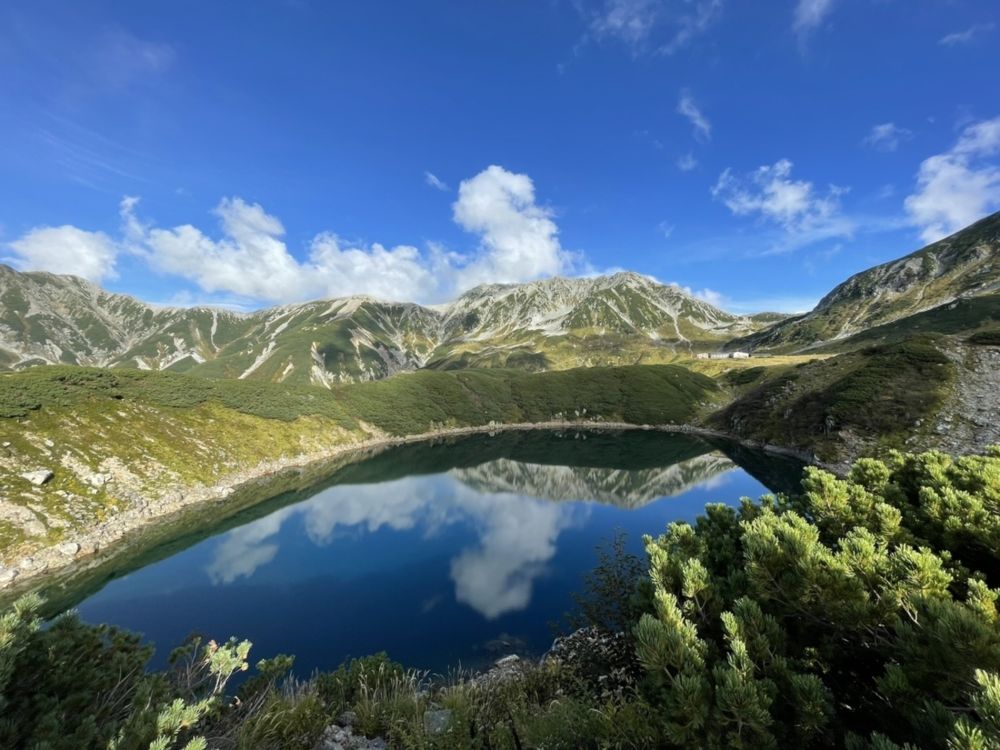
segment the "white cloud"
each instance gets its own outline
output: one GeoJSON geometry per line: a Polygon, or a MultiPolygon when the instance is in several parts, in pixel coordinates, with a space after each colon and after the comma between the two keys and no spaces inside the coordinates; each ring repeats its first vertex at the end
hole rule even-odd
{"type": "Polygon", "coordinates": [[[683,5],[665,0],[605,0],[597,12],[589,11],[581,4],[581,11],[590,16],[590,34],[597,39],[612,38],[625,43],[637,55],[644,52],[674,54],[707,29],[717,20],[723,5],[722,0],[687,0],[683,5]]]}
{"type": "Polygon", "coordinates": [[[679,157],[676,162],[676,165],[679,170],[686,172],[691,171],[697,168],[698,162],[692,153],[690,152],[679,157]]]}
{"type": "MultiPolygon", "coordinates": [[[[494,165],[462,183],[452,212],[455,222],[480,238],[478,246],[468,254],[449,253],[431,242],[424,250],[407,244],[393,247],[346,242],[333,232],[321,232],[310,241],[304,261],[297,258],[286,245],[284,224],[261,206],[236,197],[223,199],[214,210],[221,231],[215,237],[190,224],[167,228],[156,227],[137,218],[137,198],[127,197],[121,201],[122,244],[156,271],[183,278],[210,295],[223,295],[231,304],[288,302],[363,294],[390,300],[431,302],[445,300],[478,283],[526,281],[573,270],[575,258],[561,247],[551,210],[536,204],[533,181],[527,175],[514,173],[494,165]]],[[[64,227],[57,230],[64,242],[39,244],[38,230],[10,245],[30,267],[62,272],[72,268],[97,280],[112,273],[116,242],[101,234],[64,227]]]]}
{"type": "Polygon", "coordinates": [[[478,251],[463,267],[457,269],[458,288],[467,288],[481,283],[525,281],[564,272],[572,266],[571,255],[563,250],[558,239],[558,230],[550,210],[536,204],[533,183],[529,175],[513,173],[493,164],[482,172],[460,184],[457,201],[453,205],[453,215],[456,222],[467,231],[479,234],[482,239],[478,251]]]}
{"type": "Polygon", "coordinates": [[[794,14],[793,28],[796,33],[803,35],[808,33],[820,25],[833,9],[834,0],[798,0],[794,14]]]}
{"type": "Polygon", "coordinates": [[[78,276],[96,282],[115,277],[115,264],[119,249],[115,241],[103,232],[91,232],[68,225],[56,227],[41,227],[32,229],[20,238],[8,244],[7,248],[14,253],[14,257],[7,259],[20,270],[42,270],[78,276]]]}
{"type": "Polygon", "coordinates": [[[677,112],[687,118],[691,123],[694,129],[694,135],[697,140],[708,141],[711,137],[712,125],[694,101],[690,93],[683,90],[679,99],[677,107],[677,112]]]}
{"type": "Polygon", "coordinates": [[[445,192],[449,190],[449,186],[441,180],[434,174],[426,170],[425,175],[425,183],[430,186],[438,190],[445,192]]]}
{"type": "Polygon", "coordinates": [[[167,229],[142,226],[134,217],[134,203],[123,204],[123,214],[132,246],[154,269],[190,280],[205,292],[234,294],[248,299],[270,302],[289,302],[315,298],[367,294],[387,299],[409,299],[435,293],[438,282],[434,275],[433,258],[424,257],[417,248],[406,245],[388,248],[376,243],[366,247],[347,247],[334,233],[321,233],[311,241],[307,260],[299,261],[292,255],[283,239],[285,231],[279,219],[269,214],[258,204],[250,204],[237,197],[223,199],[213,212],[221,222],[222,238],[214,239],[189,224],[167,229]]]}
{"type": "Polygon", "coordinates": [[[720,292],[709,288],[695,289],[685,286],[680,288],[688,294],[694,297],[710,304],[716,307],[722,308],[727,302],[727,297],[720,292]]]}
{"type": "Polygon", "coordinates": [[[662,9],[660,3],[655,0],[607,0],[602,12],[594,17],[591,28],[598,37],[615,37],[635,47],[645,43],[657,22],[662,9]]]}
{"type": "Polygon", "coordinates": [[[874,125],[864,140],[865,144],[881,151],[891,152],[896,150],[902,141],[909,140],[913,134],[910,130],[899,126],[891,122],[874,125]]]}
{"type": "Polygon", "coordinates": [[[951,150],[924,159],[917,174],[917,190],[905,199],[905,208],[914,224],[921,228],[921,237],[927,242],[933,242],[972,223],[1000,206],[1000,166],[991,158],[1000,153],[1000,116],[967,126],[951,150]]]}
{"type": "Polygon", "coordinates": [[[671,224],[664,220],[659,223],[657,227],[663,237],[669,239],[675,229],[675,225],[671,224]]]}
{"type": "Polygon", "coordinates": [[[668,54],[673,54],[688,44],[692,39],[706,31],[720,16],[723,5],[722,0],[702,0],[695,2],[687,2],[689,12],[677,15],[675,21],[675,29],[672,37],[660,47],[658,51],[668,54]]]}
{"type": "Polygon", "coordinates": [[[995,24],[991,22],[983,24],[976,24],[962,31],[954,32],[948,34],[944,36],[939,40],[939,44],[946,46],[954,46],[967,43],[973,40],[976,36],[991,31],[995,28],[995,24]]]}
{"type": "Polygon", "coordinates": [[[783,158],[771,166],[763,166],[743,177],[735,177],[729,168],[724,171],[711,191],[713,196],[724,203],[735,216],[757,215],[782,227],[789,233],[819,238],[849,233],[851,224],[840,216],[839,196],[846,192],[845,188],[831,186],[821,195],[810,181],[792,179],[791,174],[793,163],[783,158]]]}

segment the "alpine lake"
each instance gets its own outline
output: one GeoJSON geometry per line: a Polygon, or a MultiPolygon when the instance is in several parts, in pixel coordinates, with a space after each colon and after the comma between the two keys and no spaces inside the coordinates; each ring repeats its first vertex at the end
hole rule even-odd
{"type": "Polygon", "coordinates": [[[306,492],[290,492],[263,503],[152,556],[114,570],[63,603],[89,622],[114,624],[139,633],[158,646],[153,666],[163,666],[171,649],[193,634],[222,641],[233,635],[253,641],[252,659],[294,653],[296,674],[334,668],[345,659],[383,651],[408,666],[440,673],[459,667],[477,669],[504,655],[539,656],[550,647],[555,633],[598,560],[597,549],[624,533],[628,551],[642,556],[642,534],[659,535],[672,521],[694,521],[710,502],[736,506],[741,498],[797,490],[802,468],[800,462],[713,439],[656,431],[513,431],[401,446],[340,469],[306,492]]]}

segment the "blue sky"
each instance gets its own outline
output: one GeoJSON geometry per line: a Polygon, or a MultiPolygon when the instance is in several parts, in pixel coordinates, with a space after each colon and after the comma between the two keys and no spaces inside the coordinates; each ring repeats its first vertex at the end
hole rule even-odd
{"type": "Polygon", "coordinates": [[[993,0],[567,0],[436,2],[277,0],[244,4],[189,2],[61,2],[12,0],[0,12],[0,259],[17,267],[75,273],[154,302],[232,304],[247,307],[356,293],[427,302],[445,301],[472,284],[631,269],[683,286],[732,311],[804,309],[851,273],[911,251],[1000,207],[1000,5],[993,0]]]}

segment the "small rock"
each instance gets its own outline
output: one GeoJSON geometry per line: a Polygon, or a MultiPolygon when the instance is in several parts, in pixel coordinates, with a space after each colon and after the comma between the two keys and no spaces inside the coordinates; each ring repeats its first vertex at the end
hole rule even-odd
{"type": "Polygon", "coordinates": [[[50,470],[44,469],[32,471],[22,473],[20,476],[35,486],[39,486],[43,485],[49,481],[54,477],[54,473],[50,470]]]}
{"type": "Polygon", "coordinates": [[[428,734],[434,735],[442,733],[446,729],[452,718],[452,711],[447,709],[439,709],[435,710],[429,710],[425,712],[423,719],[425,730],[428,734]]]}
{"type": "Polygon", "coordinates": [[[495,661],[495,666],[500,668],[512,666],[520,661],[520,657],[516,654],[512,654],[501,658],[495,661]]]}
{"type": "Polygon", "coordinates": [[[340,714],[338,718],[338,724],[343,727],[352,727],[356,719],[356,715],[354,711],[347,710],[340,714]]]}
{"type": "Polygon", "coordinates": [[[109,476],[102,473],[94,473],[84,478],[86,483],[95,488],[99,488],[105,486],[109,480],[109,476]]]}
{"type": "Polygon", "coordinates": [[[10,441],[5,441],[1,444],[3,448],[10,448],[12,444],[11,443],[10,441]]]}
{"type": "Polygon", "coordinates": [[[0,567],[0,587],[6,586],[12,583],[18,575],[17,570],[1,566],[0,567]]]}
{"type": "Polygon", "coordinates": [[[80,550],[80,545],[75,542],[65,542],[57,545],[57,550],[61,555],[68,556],[75,556],[80,550]]]}
{"type": "Polygon", "coordinates": [[[42,442],[44,442],[45,446],[50,448],[54,447],[55,443],[50,439],[46,439],[42,442]]]}

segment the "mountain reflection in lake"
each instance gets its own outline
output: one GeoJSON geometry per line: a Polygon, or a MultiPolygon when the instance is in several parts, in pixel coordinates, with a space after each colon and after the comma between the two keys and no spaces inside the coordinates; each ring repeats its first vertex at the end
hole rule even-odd
{"type": "Polygon", "coordinates": [[[671,520],[693,520],[710,501],[736,504],[741,496],[754,497],[794,486],[800,467],[783,460],[712,445],[696,437],[649,432],[601,433],[529,433],[479,437],[396,449],[341,471],[308,498],[289,495],[285,505],[256,518],[115,580],[78,605],[85,620],[111,622],[141,632],[161,646],[159,658],[192,631],[217,639],[235,635],[253,640],[257,658],[281,652],[296,654],[299,673],[333,667],[344,658],[384,650],[406,664],[440,671],[459,662],[471,666],[515,649],[538,654],[551,643],[550,624],[572,607],[571,593],[581,589],[582,576],[595,565],[594,547],[623,529],[634,551],[641,552],[640,534],[661,532],[671,520]]]}

